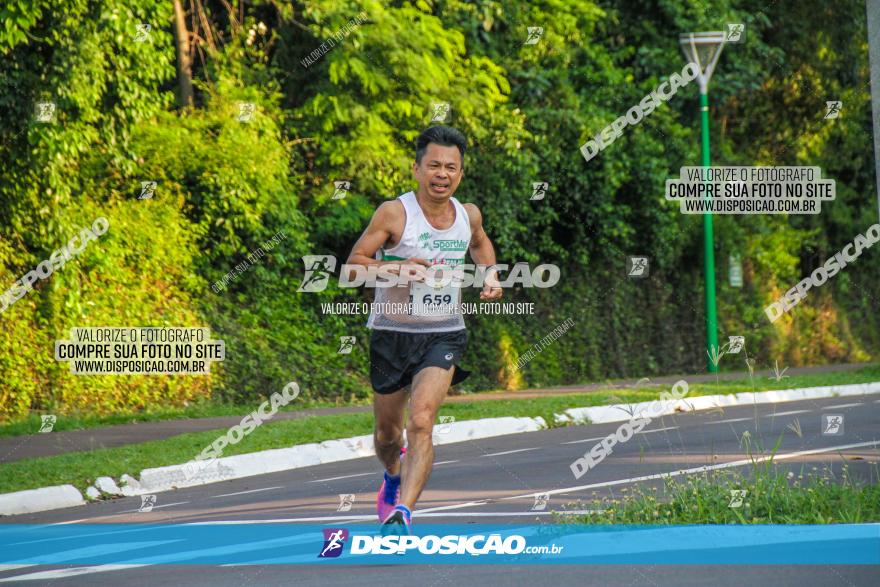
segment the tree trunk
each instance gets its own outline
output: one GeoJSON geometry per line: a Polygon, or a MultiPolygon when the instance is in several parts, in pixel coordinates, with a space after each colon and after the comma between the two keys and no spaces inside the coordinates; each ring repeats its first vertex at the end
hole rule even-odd
{"type": "Polygon", "coordinates": [[[193,97],[192,74],[190,56],[189,37],[189,33],[186,27],[184,12],[180,0],[173,0],[174,14],[174,29],[177,51],[177,70],[179,87],[178,96],[179,105],[184,108],[193,106],[193,97]]]}

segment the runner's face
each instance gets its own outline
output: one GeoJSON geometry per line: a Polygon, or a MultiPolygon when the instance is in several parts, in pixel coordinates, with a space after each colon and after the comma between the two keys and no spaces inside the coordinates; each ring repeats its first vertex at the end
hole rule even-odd
{"type": "Polygon", "coordinates": [[[413,174],[419,184],[419,191],[432,199],[439,200],[446,200],[454,194],[461,180],[463,174],[461,154],[456,146],[442,146],[431,142],[427,147],[420,163],[413,163],[413,174]]]}

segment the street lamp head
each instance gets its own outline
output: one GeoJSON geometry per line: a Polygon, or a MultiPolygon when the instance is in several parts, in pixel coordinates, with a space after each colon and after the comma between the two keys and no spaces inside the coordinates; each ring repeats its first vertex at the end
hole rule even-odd
{"type": "Polygon", "coordinates": [[[685,33],[680,35],[679,40],[681,47],[686,59],[690,62],[696,63],[700,72],[698,78],[701,93],[707,93],[709,81],[722,51],[726,38],[724,33],[720,31],[707,32],[685,33]]]}

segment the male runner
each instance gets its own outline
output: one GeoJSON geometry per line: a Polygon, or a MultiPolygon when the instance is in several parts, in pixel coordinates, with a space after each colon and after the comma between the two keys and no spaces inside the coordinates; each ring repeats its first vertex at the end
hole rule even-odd
{"type": "MultiPolygon", "coordinates": [[[[481,211],[473,204],[461,204],[453,196],[462,179],[466,139],[458,130],[445,126],[434,126],[419,134],[412,171],[419,188],[380,205],[346,261],[353,265],[392,265],[386,269],[399,275],[409,272],[417,278],[410,284],[376,289],[375,306],[366,326],[371,329],[370,352],[375,421],[374,442],[377,455],[386,469],[377,500],[377,510],[384,534],[408,534],[413,510],[433,467],[432,432],[435,418],[450,386],[464,380],[469,373],[457,367],[469,341],[463,319],[457,306],[461,289],[450,284],[437,290],[424,282],[424,267],[436,266],[453,267],[462,264],[467,250],[476,264],[490,266],[496,263],[494,247],[483,229],[481,211]],[[410,387],[409,416],[406,426],[408,450],[403,460],[403,433],[406,387],[410,387]],[[412,306],[403,311],[397,309],[412,301],[412,306]]],[[[500,299],[503,292],[493,270],[488,271],[479,297],[484,300],[500,299]]]]}

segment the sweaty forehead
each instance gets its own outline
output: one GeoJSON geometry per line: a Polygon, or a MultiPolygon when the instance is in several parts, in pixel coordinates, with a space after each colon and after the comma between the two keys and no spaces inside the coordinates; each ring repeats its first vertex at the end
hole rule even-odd
{"type": "Polygon", "coordinates": [[[435,161],[445,165],[451,163],[458,165],[461,164],[461,155],[457,147],[453,146],[444,146],[434,143],[430,143],[427,147],[422,159],[422,164],[428,164],[435,161]]]}

